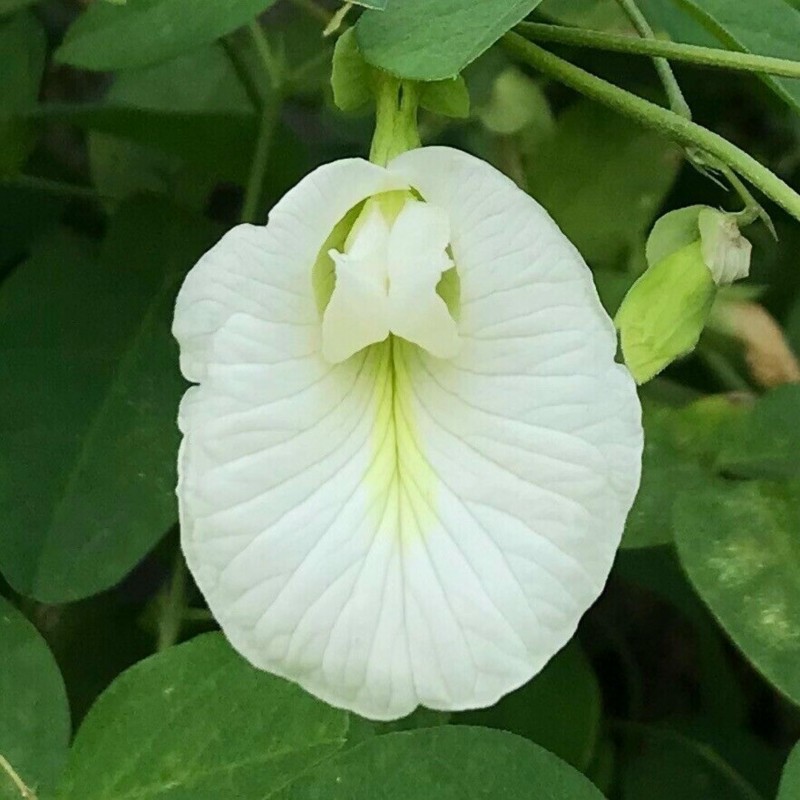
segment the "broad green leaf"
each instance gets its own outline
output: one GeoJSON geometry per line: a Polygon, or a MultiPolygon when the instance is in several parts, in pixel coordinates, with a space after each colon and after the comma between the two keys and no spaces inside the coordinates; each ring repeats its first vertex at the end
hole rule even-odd
{"type": "MultiPolygon", "coordinates": [[[[70,716],[64,684],[57,665],[45,642],[31,623],[7,601],[0,597],[0,712],[0,753],[11,765],[26,785],[32,789],[51,789],[60,774],[66,757],[70,731],[70,716]]],[[[5,773],[0,769],[0,800],[19,800],[20,793],[5,773]]]]}
{"type": "Polygon", "coordinates": [[[379,10],[384,10],[388,4],[389,0],[353,0],[354,3],[365,8],[379,10]]]}
{"type": "Polygon", "coordinates": [[[686,493],[678,498],[674,512],[675,534],[681,563],[696,590],[729,635],[758,670],[779,690],[796,703],[800,704],[800,566],[800,508],[797,501],[798,484],[733,483],[686,493]]]}
{"type": "MultiPolygon", "coordinates": [[[[747,3],[740,0],[673,0],[689,13],[723,44],[732,49],[796,61],[800,60],[800,12],[783,0],[760,0],[756,3],[747,3]]],[[[800,112],[800,87],[798,80],[764,77],[765,82],[781,97],[800,112]]]]}
{"type": "Polygon", "coordinates": [[[713,750],[709,747],[672,731],[642,726],[631,726],[626,732],[633,742],[624,764],[622,779],[622,800],[674,800],[678,797],[685,800],[763,800],[753,787],[713,750]]]}
{"type": "Polygon", "coordinates": [[[489,2],[466,2],[462,0],[398,0],[390,3],[385,11],[365,11],[356,27],[358,42],[367,61],[378,67],[403,78],[430,81],[454,77],[536,7],[541,0],[493,0],[489,2]]]}
{"type": "Polygon", "coordinates": [[[732,436],[719,455],[717,462],[720,469],[742,477],[789,478],[800,475],[800,385],[786,385],[773,390],[759,400],[752,412],[740,422],[736,435],[732,436]]]}
{"type": "Polygon", "coordinates": [[[246,24],[271,5],[276,0],[238,0],[234,2],[198,2],[194,0],[129,0],[122,4],[93,2],[68,30],[63,43],[56,53],[57,60],[70,65],[92,70],[115,70],[141,66],[163,61],[202,45],[212,42],[246,24]]]}
{"type": "Polygon", "coordinates": [[[626,521],[625,530],[621,546],[628,548],[648,547],[671,544],[673,539],[671,522],[672,508],[677,496],[681,491],[693,489],[710,479],[691,454],[681,451],[675,444],[672,429],[676,413],[673,409],[645,406],[643,420],[645,432],[645,446],[643,456],[641,483],[637,496],[626,521]]]}
{"type": "Polygon", "coordinates": [[[118,677],[91,710],[74,740],[58,800],[179,800],[262,799],[275,797],[280,789],[344,746],[348,715],[313,698],[294,685],[252,667],[233,651],[221,634],[208,634],[142,661],[118,677]]]}
{"type": "Polygon", "coordinates": [[[0,64],[2,68],[2,78],[0,82],[0,177],[17,171],[27,158],[34,141],[32,129],[25,116],[36,100],[44,68],[46,46],[44,32],[36,19],[29,12],[23,12],[7,20],[0,19],[0,64]]]}
{"type": "Polygon", "coordinates": [[[503,698],[499,703],[489,709],[462,714],[458,720],[471,725],[502,729],[530,739],[580,770],[585,770],[593,758],[599,733],[601,714],[601,702],[600,689],[591,666],[577,643],[571,643],[550,662],[542,672],[521,688],[503,698]]]}
{"type": "Polygon", "coordinates": [[[800,795],[800,743],[798,743],[791,752],[784,768],[777,800],[796,800],[800,795]]]}
{"type": "Polygon", "coordinates": [[[547,751],[527,740],[512,734],[494,730],[456,726],[446,726],[374,737],[339,754],[302,776],[292,785],[276,795],[276,800],[424,800],[596,800],[602,800],[602,795],[585,777],[547,751]]]}
{"type": "Polygon", "coordinates": [[[528,170],[529,191],[550,213],[565,233],[592,265],[618,267],[641,242],[673,183],[680,166],[680,151],[672,144],[658,135],[639,127],[611,111],[587,101],[579,101],[560,116],[552,134],[540,147],[528,170]]]}
{"type": "Polygon", "coordinates": [[[68,602],[98,592],[118,582],[145,554],[176,520],[174,493],[177,444],[176,410],[184,385],[177,369],[177,349],[170,334],[173,301],[183,275],[210,242],[209,228],[201,219],[180,214],[154,197],[125,206],[113,222],[99,259],[70,239],[49,239],[5,281],[0,292],[0,536],[0,568],[15,590],[46,602],[68,602]]]}
{"type": "Polygon", "coordinates": [[[631,25],[621,8],[618,0],[544,0],[538,10],[540,14],[557,23],[610,32],[631,33],[631,25]]]}
{"type": "Polygon", "coordinates": [[[243,179],[248,171],[255,139],[257,122],[254,106],[242,85],[230,59],[221,45],[212,43],[159,64],[123,72],[118,75],[102,103],[66,106],[46,104],[37,111],[37,116],[67,120],[82,127],[131,140],[181,158],[187,163],[219,176],[235,180],[243,179]]]}

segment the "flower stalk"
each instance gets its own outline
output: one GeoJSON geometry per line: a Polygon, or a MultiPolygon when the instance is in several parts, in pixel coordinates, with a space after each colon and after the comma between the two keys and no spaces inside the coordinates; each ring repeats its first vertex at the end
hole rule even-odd
{"type": "Polygon", "coordinates": [[[384,166],[397,155],[420,146],[421,142],[417,125],[418,97],[417,89],[412,82],[404,81],[382,72],[377,78],[375,91],[376,113],[376,124],[369,157],[371,162],[384,166]]]}

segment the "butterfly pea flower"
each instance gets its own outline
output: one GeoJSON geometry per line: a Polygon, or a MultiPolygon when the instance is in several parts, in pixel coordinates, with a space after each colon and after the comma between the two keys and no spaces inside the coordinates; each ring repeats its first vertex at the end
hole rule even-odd
{"type": "Polygon", "coordinates": [[[646,255],[649,266],[629,290],[614,319],[620,332],[621,346],[625,361],[638,384],[648,381],[674,361],[693,352],[709,319],[719,289],[748,276],[752,245],[740,232],[736,215],[703,206],[693,206],[668,213],[656,223],[647,242],[646,255]]]}
{"type": "Polygon", "coordinates": [[[625,367],[615,363],[616,335],[581,256],[537,203],[487,163],[452,148],[423,146],[394,157],[384,166],[359,159],[339,160],[314,170],[275,205],[265,226],[239,225],[224,236],[189,273],[177,299],[174,325],[184,374],[191,383],[180,409],[179,497],[182,544],[192,574],[231,644],[255,666],[296,682],[327,702],[379,721],[403,717],[419,705],[447,711],[488,706],[535,675],[568,640],[606,582],[639,481],[643,433],[634,383],[625,367]]]}

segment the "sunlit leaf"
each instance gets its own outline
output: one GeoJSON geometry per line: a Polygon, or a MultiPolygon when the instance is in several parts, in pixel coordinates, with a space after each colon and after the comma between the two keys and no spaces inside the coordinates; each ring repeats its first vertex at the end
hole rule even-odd
{"type": "Polygon", "coordinates": [[[681,562],[694,587],[727,632],[749,660],[780,691],[800,705],[800,584],[797,579],[800,569],[800,541],[797,536],[800,525],[800,509],[797,502],[798,485],[732,482],[726,485],[683,493],[676,504],[674,517],[675,533],[681,562]]]}

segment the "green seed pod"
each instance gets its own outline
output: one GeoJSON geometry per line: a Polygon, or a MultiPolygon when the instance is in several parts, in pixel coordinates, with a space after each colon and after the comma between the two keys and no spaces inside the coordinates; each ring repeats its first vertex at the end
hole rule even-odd
{"type": "Polygon", "coordinates": [[[701,240],[695,241],[674,252],[647,270],[630,289],[616,315],[615,324],[620,332],[622,350],[625,362],[637,383],[641,384],[651,379],[671,363],[694,349],[704,328],[718,289],[703,257],[701,240]]]}

